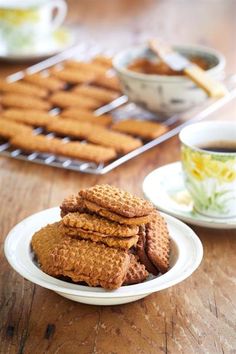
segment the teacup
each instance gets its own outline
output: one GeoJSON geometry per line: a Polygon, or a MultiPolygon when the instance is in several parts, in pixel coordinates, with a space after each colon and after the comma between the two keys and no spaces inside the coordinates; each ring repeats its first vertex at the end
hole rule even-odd
{"type": "Polygon", "coordinates": [[[37,42],[45,38],[61,25],[65,18],[67,11],[67,6],[65,0],[26,0],[22,1],[16,0],[12,1],[6,0],[0,0],[0,44],[2,52],[11,53],[16,53],[32,49],[37,46],[37,42]]]}
{"type": "Polygon", "coordinates": [[[180,132],[179,136],[181,143],[181,157],[186,187],[192,197],[196,211],[207,216],[218,217],[231,217],[236,216],[236,123],[231,121],[210,121],[193,124],[186,127],[180,132]]]}

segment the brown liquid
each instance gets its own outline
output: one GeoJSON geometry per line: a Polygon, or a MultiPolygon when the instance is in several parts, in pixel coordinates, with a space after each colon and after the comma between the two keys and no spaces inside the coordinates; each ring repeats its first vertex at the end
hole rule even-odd
{"type": "Polygon", "coordinates": [[[203,145],[198,147],[202,150],[213,152],[226,153],[236,153],[236,141],[217,141],[207,144],[203,145]]]}

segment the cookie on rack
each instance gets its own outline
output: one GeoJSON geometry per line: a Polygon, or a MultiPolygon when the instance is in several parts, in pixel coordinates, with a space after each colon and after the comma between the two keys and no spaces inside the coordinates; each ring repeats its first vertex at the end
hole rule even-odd
{"type": "Polygon", "coordinates": [[[13,138],[15,136],[21,134],[32,134],[32,128],[31,128],[20,123],[19,122],[9,121],[0,118],[0,137],[7,139],[13,138]]]}
{"type": "Polygon", "coordinates": [[[94,86],[88,85],[77,85],[72,91],[86,97],[90,97],[95,99],[101,102],[101,104],[106,104],[114,100],[119,97],[119,93],[117,91],[113,91],[108,89],[94,86]]]}
{"type": "Polygon", "coordinates": [[[39,97],[42,98],[46,97],[48,94],[48,90],[44,88],[41,88],[36,85],[35,85],[21,81],[10,83],[6,82],[8,81],[0,80],[0,92],[9,93],[14,93],[26,95],[39,97]]]}
{"type": "Polygon", "coordinates": [[[52,92],[54,91],[61,90],[65,89],[67,84],[63,81],[54,77],[50,76],[49,75],[45,76],[41,73],[36,73],[34,74],[27,74],[25,75],[23,80],[27,82],[35,85],[44,89],[46,89],[52,92]]]}
{"type": "Polygon", "coordinates": [[[38,97],[34,97],[29,95],[20,94],[12,93],[6,93],[0,97],[0,102],[3,107],[17,108],[24,109],[34,109],[38,110],[47,111],[51,109],[52,107],[51,103],[38,97]]]}
{"type": "Polygon", "coordinates": [[[60,113],[60,117],[63,118],[78,121],[93,123],[104,126],[109,126],[112,122],[112,116],[109,114],[100,115],[98,116],[94,114],[91,110],[80,108],[67,108],[60,113]]]}
{"type": "Polygon", "coordinates": [[[91,109],[95,109],[101,106],[101,102],[93,98],[89,97],[79,96],[80,95],[72,92],[57,91],[51,95],[49,99],[52,105],[56,107],[66,108],[69,107],[74,107],[91,109]]]}
{"type": "Polygon", "coordinates": [[[44,127],[51,121],[57,118],[54,117],[56,116],[51,115],[48,113],[43,111],[32,109],[27,109],[29,110],[23,109],[6,109],[1,113],[1,117],[9,121],[14,121],[22,123],[28,125],[39,127],[44,127]]]}

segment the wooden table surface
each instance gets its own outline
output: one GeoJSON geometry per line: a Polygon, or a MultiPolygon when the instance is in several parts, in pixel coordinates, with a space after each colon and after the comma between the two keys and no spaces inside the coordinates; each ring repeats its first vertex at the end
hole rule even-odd
{"type": "MultiPolygon", "coordinates": [[[[65,196],[82,188],[98,183],[110,183],[142,196],[142,181],[146,174],[157,167],[179,159],[179,143],[176,137],[169,141],[120,167],[105,176],[86,175],[4,158],[0,157],[0,196],[1,200],[0,217],[1,222],[0,285],[0,353],[35,354],[48,353],[66,354],[95,353],[99,354],[108,353],[196,353],[236,353],[236,282],[235,277],[236,231],[206,229],[193,227],[204,245],[204,259],[198,270],[188,279],[176,286],[154,294],[134,303],[111,307],[90,306],[70,301],[48,290],[35,285],[24,279],[11,269],[3,255],[3,242],[9,230],[19,221],[31,214],[59,204],[65,196]]],[[[236,24],[235,20],[236,4],[235,0],[201,0],[197,1],[181,0],[172,1],[142,0],[115,0],[111,1],[82,0],[69,2],[70,7],[67,22],[78,29],[78,41],[92,40],[105,48],[120,49],[158,35],[169,41],[177,43],[189,42],[213,46],[224,53],[227,59],[227,72],[236,71],[236,57],[235,42],[236,24]]],[[[3,77],[27,65],[9,65],[0,63],[0,74],[3,77]]],[[[234,102],[219,112],[218,117],[222,119],[232,118],[236,111],[234,102]]]]}

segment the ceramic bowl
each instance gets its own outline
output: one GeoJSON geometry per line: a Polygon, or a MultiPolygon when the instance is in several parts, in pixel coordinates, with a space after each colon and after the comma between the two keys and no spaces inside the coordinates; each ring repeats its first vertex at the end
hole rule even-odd
{"type": "MultiPolygon", "coordinates": [[[[177,76],[157,75],[145,74],[132,71],[127,69],[127,66],[137,58],[141,58],[156,59],[155,55],[149,50],[147,46],[142,46],[132,47],[123,51],[116,55],[113,61],[113,65],[119,77],[123,91],[127,95],[130,100],[153,112],[162,113],[169,115],[187,110],[203,102],[207,99],[206,93],[195,85],[191,80],[184,76],[177,76]]],[[[187,56],[194,56],[202,58],[208,62],[210,67],[206,72],[215,79],[222,79],[224,74],[225,60],[224,56],[215,50],[207,47],[192,45],[173,46],[176,51],[187,56]]]]}
{"type": "Polygon", "coordinates": [[[167,222],[171,237],[171,251],[170,268],[168,272],[163,275],[155,277],[153,276],[142,283],[134,285],[124,286],[114,291],[110,291],[97,287],[92,287],[70,283],[55,278],[48,275],[41,271],[34,259],[30,246],[32,235],[43,226],[60,220],[60,213],[59,208],[51,208],[28,217],[18,224],[11,230],[6,239],[4,248],[7,259],[11,266],[22,276],[32,282],[43,287],[54,291],[64,297],[82,303],[97,305],[114,305],[132,302],[145,297],[154,292],[162,290],[179,283],[191,275],[199,265],[202,259],[203,251],[201,242],[195,233],[186,225],[180,221],[170,216],[163,214],[167,222]]]}

